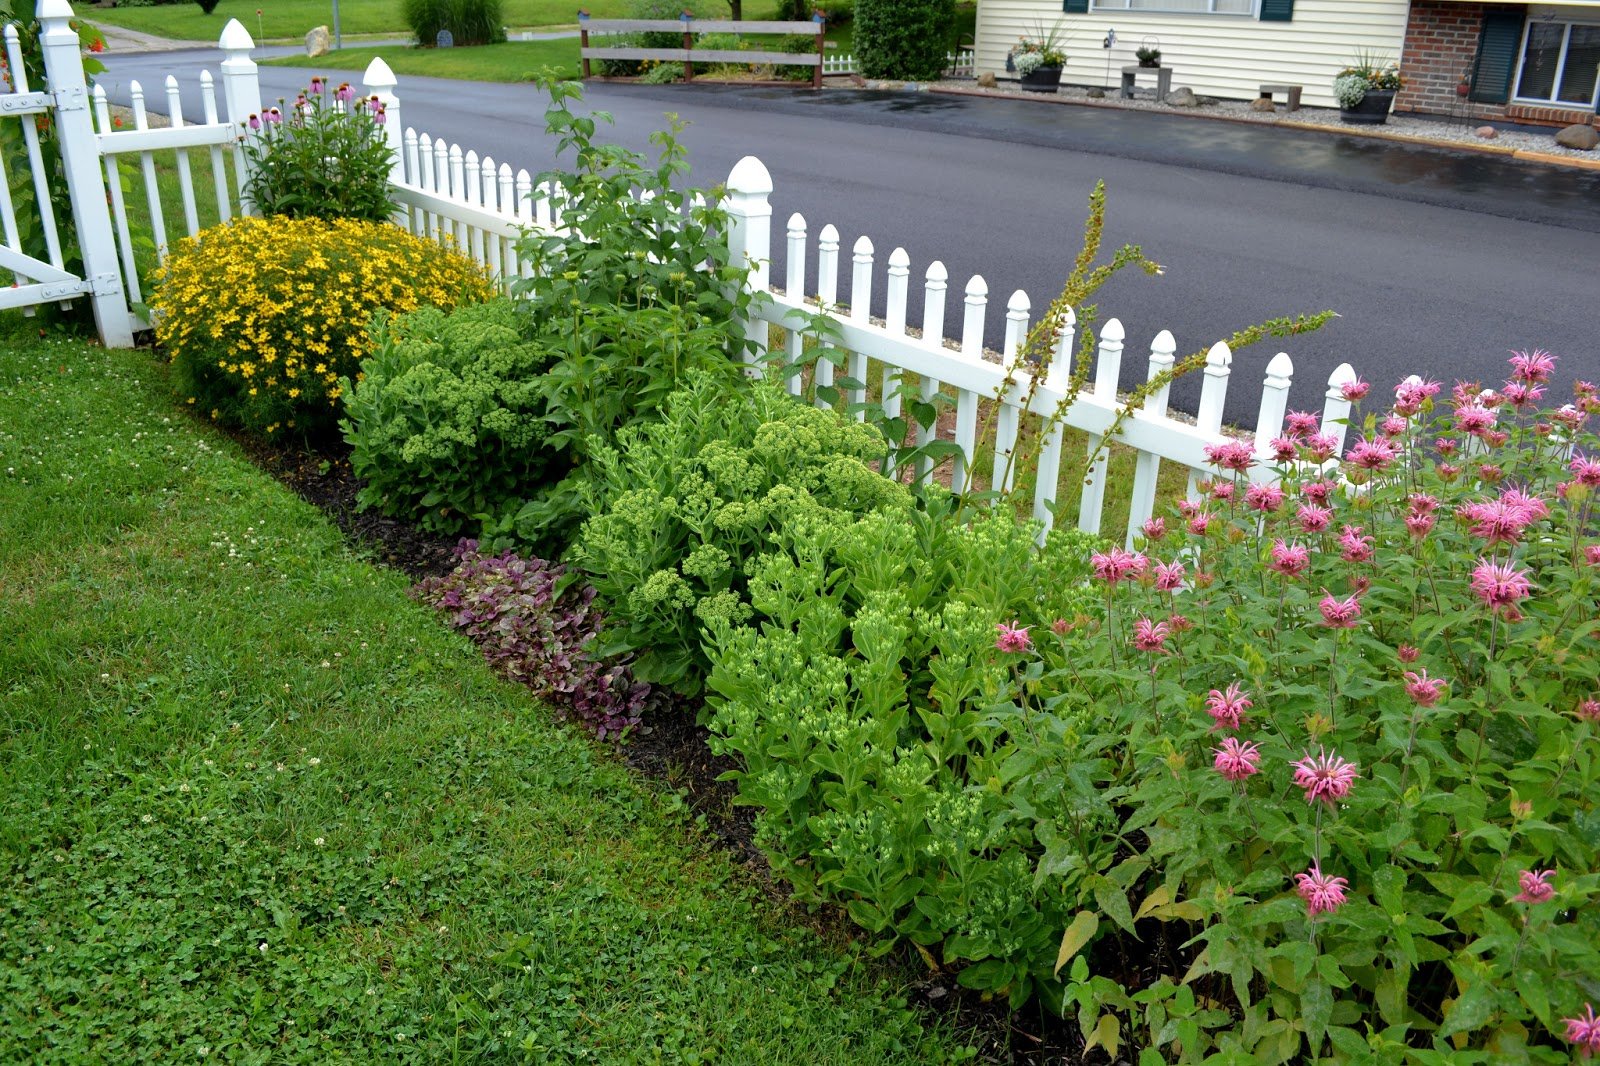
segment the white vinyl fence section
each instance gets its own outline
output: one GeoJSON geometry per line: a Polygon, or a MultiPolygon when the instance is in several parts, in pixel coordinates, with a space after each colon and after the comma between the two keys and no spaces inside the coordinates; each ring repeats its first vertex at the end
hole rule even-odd
{"type": "MultiPolygon", "coordinates": [[[[975,54],[973,48],[963,47],[957,51],[946,53],[946,74],[955,77],[973,77],[975,70],[975,54]]],[[[823,76],[838,76],[859,73],[858,61],[852,52],[839,55],[825,55],[823,59],[823,76]]]]}

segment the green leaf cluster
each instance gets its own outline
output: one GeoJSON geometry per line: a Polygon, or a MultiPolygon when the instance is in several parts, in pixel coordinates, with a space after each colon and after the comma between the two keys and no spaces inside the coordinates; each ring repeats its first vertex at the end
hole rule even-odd
{"type": "Polygon", "coordinates": [[[856,0],[854,46],[860,73],[866,77],[922,81],[938,80],[945,68],[955,10],[954,0],[856,0]]]}
{"type": "Polygon", "coordinates": [[[382,126],[383,115],[372,100],[361,99],[347,83],[334,87],[319,77],[292,102],[279,99],[280,106],[247,118],[250,131],[241,143],[247,161],[245,194],[261,214],[331,219],[350,218],[376,222],[388,221],[394,211],[387,188],[394,156],[382,126]]]}

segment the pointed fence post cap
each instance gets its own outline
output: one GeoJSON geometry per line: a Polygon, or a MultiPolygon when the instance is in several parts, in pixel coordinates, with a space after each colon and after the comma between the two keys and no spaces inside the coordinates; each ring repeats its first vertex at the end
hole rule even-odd
{"type": "Polygon", "coordinates": [[[397,84],[396,76],[388,64],[380,57],[374,57],[365,70],[363,77],[363,83],[366,89],[375,91],[393,90],[397,84]]]}
{"type": "Polygon", "coordinates": [[[1110,341],[1120,343],[1125,340],[1125,328],[1118,318],[1110,318],[1099,335],[1102,342],[1110,341]]]}
{"type": "MultiPolygon", "coordinates": [[[[255,43],[245,27],[237,18],[232,18],[225,26],[219,39],[219,48],[225,51],[248,51],[253,49],[255,43]]],[[[52,2],[52,0],[42,0],[42,4],[52,2]]]]}
{"type": "Polygon", "coordinates": [[[1342,390],[1343,385],[1352,384],[1359,378],[1350,363],[1341,363],[1332,373],[1328,380],[1329,388],[1335,390],[1342,390]]]}
{"type": "Polygon", "coordinates": [[[747,155],[736,163],[729,175],[727,186],[730,193],[748,196],[765,196],[771,193],[774,188],[770,173],[761,160],[752,155],[747,155]]]}
{"type": "Polygon", "coordinates": [[[36,17],[41,21],[73,18],[75,13],[67,0],[39,0],[36,10],[36,17]]]}
{"type": "Polygon", "coordinates": [[[948,271],[942,261],[935,260],[928,266],[925,276],[928,281],[947,282],[948,278],[948,271]]]}
{"type": "Polygon", "coordinates": [[[1232,357],[1231,351],[1226,342],[1220,341],[1211,347],[1206,356],[1206,362],[1208,370],[1214,368],[1226,368],[1231,367],[1232,357]]]}
{"type": "Polygon", "coordinates": [[[988,290],[988,286],[986,280],[980,275],[973,275],[967,284],[965,291],[968,297],[987,296],[988,290]]]}
{"type": "Polygon", "coordinates": [[[1266,376],[1267,384],[1282,387],[1287,387],[1293,377],[1294,369],[1293,361],[1287,353],[1278,352],[1270,362],[1266,370],[1266,376]]]}
{"type": "Polygon", "coordinates": [[[1031,301],[1025,290],[1019,289],[1014,291],[1007,304],[1008,313],[1013,314],[1031,311],[1031,301]]]}
{"type": "Polygon", "coordinates": [[[797,212],[790,215],[787,225],[788,234],[796,236],[804,236],[807,230],[807,224],[803,215],[797,212]]]}
{"type": "Polygon", "coordinates": [[[889,265],[891,269],[902,269],[908,271],[910,264],[910,259],[909,255],[903,247],[896,247],[891,254],[889,258],[889,265]]]}
{"type": "Polygon", "coordinates": [[[1171,361],[1176,351],[1176,341],[1170,330],[1162,329],[1153,340],[1151,347],[1153,356],[1162,356],[1164,361],[1171,361]]]}
{"type": "Polygon", "coordinates": [[[874,254],[875,250],[875,246],[868,236],[863,235],[858,238],[853,247],[854,254],[858,256],[870,256],[874,254]]]}

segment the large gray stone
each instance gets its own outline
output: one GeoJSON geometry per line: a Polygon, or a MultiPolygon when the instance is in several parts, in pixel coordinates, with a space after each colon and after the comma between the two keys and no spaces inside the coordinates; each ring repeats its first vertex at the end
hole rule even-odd
{"type": "Polygon", "coordinates": [[[1251,101],[1249,109],[1255,112],[1270,113],[1275,113],[1276,109],[1272,99],[1263,97],[1251,101]]]}
{"type": "Polygon", "coordinates": [[[1169,92],[1165,99],[1165,103],[1170,106],[1184,108],[1197,107],[1199,102],[1193,91],[1186,87],[1180,87],[1169,92]]]}
{"type": "Polygon", "coordinates": [[[331,50],[331,35],[327,26],[319,26],[309,31],[306,37],[306,50],[308,57],[314,58],[325,55],[331,50]]]}
{"type": "Polygon", "coordinates": [[[1479,127],[1475,131],[1475,135],[1481,139],[1490,140],[1497,139],[1499,135],[1498,131],[1495,127],[1488,125],[1479,127]]]}
{"type": "Polygon", "coordinates": [[[997,87],[997,79],[994,73],[985,71],[977,76],[976,83],[978,87],[993,89],[997,87]]]}
{"type": "Polygon", "coordinates": [[[1585,124],[1576,124],[1560,130],[1554,137],[1558,144],[1566,148],[1582,150],[1594,150],[1600,143],[1600,134],[1593,126],[1585,124]]]}

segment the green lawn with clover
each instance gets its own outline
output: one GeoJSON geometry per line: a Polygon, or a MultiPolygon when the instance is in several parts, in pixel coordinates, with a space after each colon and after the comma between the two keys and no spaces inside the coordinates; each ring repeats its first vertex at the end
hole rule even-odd
{"type": "Polygon", "coordinates": [[[0,1061],[484,1061],[926,1063],[948,1056],[952,1041],[911,1016],[896,987],[904,975],[774,916],[774,902],[705,842],[675,794],[640,784],[610,755],[492,676],[475,649],[406,597],[407,580],[359,559],[325,518],[247,463],[228,440],[174,408],[148,352],[109,352],[60,341],[0,342],[0,724],[0,1061]]]}

